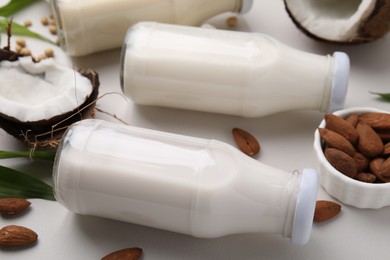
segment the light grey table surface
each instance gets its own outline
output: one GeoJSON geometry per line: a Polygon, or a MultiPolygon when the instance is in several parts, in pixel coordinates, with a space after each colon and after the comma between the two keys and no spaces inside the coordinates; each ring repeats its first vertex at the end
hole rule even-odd
{"type": "MultiPolygon", "coordinates": [[[[306,246],[292,246],[287,238],[269,234],[252,234],[236,235],[215,239],[202,239],[116,221],[95,217],[74,215],[56,202],[33,199],[31,209],[25,214],[16,218],[0,218],[0,226],[13,224],[26,226],[35,230],[39,235],[39,242],[35,246],[20,250],[0,249],[0,259],[99,259],[109,252],[128,247],[138,246],[144,249],[144,259],[314,259],[318,260],[333,259],[388,259],[390,252],[390,207],[376,210],[365,210],[343,205],[342,213],[335,219],[327,223],[314,225],[310,241],[306,246]]],[[[137,126],[210,139],[217,139],[234,145],[230,130],[234,127],[240,127],[249,131],[259,139],[263,150],[257,159],[267,164],[289,171],[315,166],[312,144],[314,131],[323,117],[323,113],[312,111],[300,111],[280,113],[260,118],[251,119],[222,115],[153,107],[138,107],[118,94],[110,94],[98,101],[99,108],[114,114],[131,124],[137,126]]],[[[390,92],[390,35],[373,43],[356,46],[336,46],[317,42],[309,38],[297,29],[288,16],[281,1],[256,0],[250,13],[239,17],[239,23],[236,30],[266,33],[293,47],[306,51],[321,54],[332,53],[337,50],[349,53],[351,60],[351,71],[349,91],[346,102],[346,107],[363,106],[372,106],[390,111],[390,104],[379,100],[368,91],[390,92]]],[[[56,50],[59,61],[72,64],[76,67],[93,68],[99,73],[101,84],[101,94],[109,92],[120,93],[119,74],[119,65],[120,49],[72,59],[56,50]]],[[[51,164],[46,162],[31,162],[27,159],[8,159],[0,162],[3,165],[26,171],[50,183],[51,164]]],[[[44,1],[15,16],[16,22],[28,17],[37,25],[41,16],[49,14],[49,9],[44,1]]],[[[0,150],[20,150],[24,147],[1,129],[0,134],[0,150]]],[[[223,24],[229,13],[212,19],[210,23],[219,26],[223,24]]],[[[318,195],[319,199],[334,200],[321,188],[318,195]]],[[[33,50],[41,48],[41,43],[30,40],[33,50]]],[[[114,121],[112,117],[98,113],[98,118],[114,121]]]]}

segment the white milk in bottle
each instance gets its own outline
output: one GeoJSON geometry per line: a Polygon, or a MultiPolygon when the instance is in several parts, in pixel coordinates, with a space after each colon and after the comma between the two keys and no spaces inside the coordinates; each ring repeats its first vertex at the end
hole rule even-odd
{"type": "Polygon", "coordinates": [[[104,50],[120,47],[122,44],[127,30],[130,26],[140,21],[155,21],[167,23],[190,25],[199,25],[207,19],[221,13],[228,12],[238,12],[243,13],[247,12],[251,9],[253,0],[155,0],[51,0],[52,4],[52,9],[57,22],[62,46],[70,56],[80,56],[104,50]]]}
{"type": "Polygon", "coordinates": [[[294,244],[305,244],[310,237],[318,186],[318,177],[316,171],[309,169],[292,173],[268,166],[244,154],[232,146],[215,140],[209,140],[116,124],[99,120],[82,120],[68,129],[57,152],[53,175],[53,184],[56,200],[74,213],[98,216],[200,237],[210,238],[239,233],[262,232],[279,234],[290,238],[294,244]]]}
{"type": "Polygon", "coordinates": [[[130,97],[136,104],[161,106],[250,117],[257,117],[288,110],[307,109],[332,112],[343,107],[347,92],[349,72],[349,58],[345,53],[336,52],[333,56],[312,54],[292,48],[264,34],[219,30],[166,24],[151,22],[141,22],[129,29],[122,51],[121,72],[121,83],[124,94],[130,97]]]}

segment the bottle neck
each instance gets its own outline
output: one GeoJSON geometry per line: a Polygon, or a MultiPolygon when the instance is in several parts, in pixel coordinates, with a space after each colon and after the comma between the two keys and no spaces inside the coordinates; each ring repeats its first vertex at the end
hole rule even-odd
{"type": "MultiPolygon", "coordinates": [[[[224,174],[233,174],[233,176],[217,189],[213,190],[211,194],[202,191],[198,192],[196,202],[194,205],[192,217],[192,235],[199,237],[217,237],[231,234],[246,233],[268,233],[279,234],[285,237],[291,237],[292,233],[294,220],[297,197],[299,190],[300,174],[296,173],[292,174],[284,171],[261,163],[253,159],[241,154],[237,154],[236,168],[233,168],[224,174]]],[[[199,187],[205,187],[201,182],[199,187]]]]}

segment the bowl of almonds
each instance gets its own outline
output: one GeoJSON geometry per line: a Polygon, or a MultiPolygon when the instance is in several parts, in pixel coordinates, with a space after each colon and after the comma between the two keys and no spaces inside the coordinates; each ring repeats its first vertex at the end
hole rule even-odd
{"type": "Polygon", "coordinates": [[[337,111],[332,114],[326,114],[324,119],[315,132],[314,143],[314,148],[318,164],[317,168],[320,175],[320,182],[324,189],[332,196],[345,204],[361,208],[370,208],[375,209],[384,207],[390,205],[390,112],[368,107],[356,107],[337,111]]]}

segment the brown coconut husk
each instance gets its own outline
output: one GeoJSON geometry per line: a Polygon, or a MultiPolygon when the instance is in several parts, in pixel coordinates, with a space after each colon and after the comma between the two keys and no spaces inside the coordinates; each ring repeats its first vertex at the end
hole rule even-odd
{"type": "MultiPolygon", "coordinates": [[[[81,105],[73,110],[60,115],[55,116],[51,118],[30,122],[23,122],[13,117],[0,113],[0,128],[4,129],[6,132],[18,139],[28,144],[29,148],[34,150],[38,148],[57,148],[66,129],[75,122],[85,119],[93,118],[95,115],[95,107],[98,96],[100,83],[98,75],[93,69],[82,69],[78,71],[92,82],[93,89],[89,96],[84,101],[81,105]]],[[[8,42],[6,46],[0,50],[0,61],[8,60],[12,62],[18,60],[22,55],[10,50],[11,26],[9,25],[7,30],[8,38],[8,42]]]]}
{"type": "Polygon", "coordinates": [[[64,133],[69,126],[78,121],[85,119],[93,118],[95,115],[95,107],[98,96],[100,83],[99,82],[98,74],[92,70],[80,70],[81,74],[90,79],[94,89],[81,105],[73,110],[63,114],[55,116],[51,118],[32,122],[23,122],[17,119],[0,113],[0,127],[4,129],[8,133],[18,139],[28,144],[30,148],[40,148],[47,147],[56,148],[59,144],[64,133]]]}
{"type": "Polygon", "coordinates": [[[390,0],[377,0],[376,4],[372,12],[369,17],[362,21],[357,32],[356,37],[347,41],[340,41],[327,39],[323,38],[319,35],[314,34],[305,28],[296,20],[294,16],[287,7],[286,0],[284,0],[285,8],[289,16],[298,29],[311,38],[318,41],[336,44],[345,45],[355,45],[359,44],[368,43],[379,39],[386,35],[390,30],[390,0]]]}

